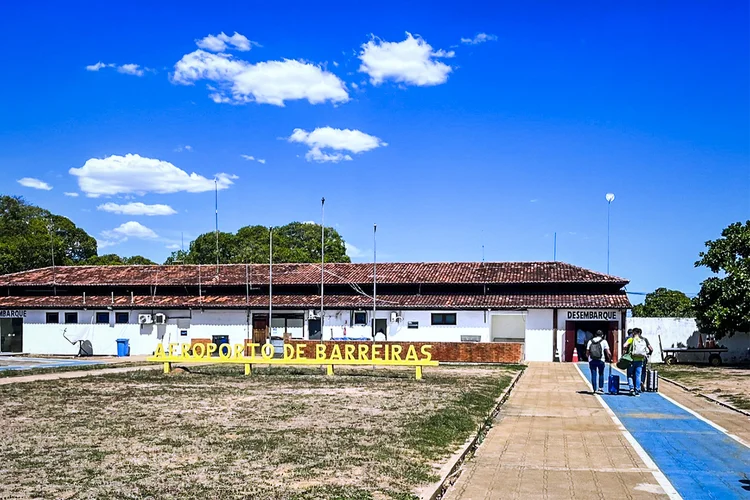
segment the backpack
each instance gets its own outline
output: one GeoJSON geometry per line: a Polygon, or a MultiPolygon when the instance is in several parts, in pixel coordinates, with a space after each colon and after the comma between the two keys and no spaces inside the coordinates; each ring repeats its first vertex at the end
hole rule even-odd
{"type": "Polygon", "coordinates": [[[631,348],[631,354],[637,356],[646,357],[649,353],[648,346],[649,346],[648,342],[642,338],[637,340],[635,339],[633,340],[631,348]]]}
{"type": "Polygon", "coordinates": [[[597,341],[593,339],[589,348],[590,358],[597,360],[601,360],[603,356],[603,351],[601,343],[601,340],[597,341]]]}

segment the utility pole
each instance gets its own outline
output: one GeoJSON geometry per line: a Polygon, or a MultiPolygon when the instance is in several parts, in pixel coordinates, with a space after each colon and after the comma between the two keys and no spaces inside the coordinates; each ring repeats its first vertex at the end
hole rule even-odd
{"type": "Polygon", "coordinates": [[[321,339],[324,332],[324,274],[325,252],[325,236],[324,213],[324,206],[325,200],[324,196],[321,200],[321,291],[320,314],[320,327],[321,339]]]}
{"type": "Polygon", "coordinates": [[[270,342],[271,332],[272,310],[272,285],[273,271],[272,267],[273,263],[273,240],[272,235],[273,227],[269,225],[269,303],[268,326],[268,337],[270,342]]]}
{"type": "Polygon", "coordinates": [[[218,277],[219,271],[219,242],[218,219],[218,182],[215,178],[215,228],[216,250],[216,274],[218,277]]]}
{"type": "Polygon", "coordinates": [[[612,201],[614,201],[615,197],[614,193],[607,193],[605,197],[608,203],[607,214],[607,274],[611,273],[610,272],[610,209],[612,201]]]}
{"type": "Polygon", "coordinates": [[[376,234],[377,224],[374,224],[373,227],[373,309],[372,328],[373,340],[375,340],[376,332],[376,300],[377,294],[376,287],[377,281],[376,276],[376,234]]]}

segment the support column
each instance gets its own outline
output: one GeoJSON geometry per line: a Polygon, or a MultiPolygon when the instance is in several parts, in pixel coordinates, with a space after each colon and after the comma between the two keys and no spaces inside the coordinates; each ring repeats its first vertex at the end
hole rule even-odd
{"type": "Polygon", "coordinates": [[[556,307],[553,311],[553,342],[552,346],[553,362],[558,362],[561,360],[561,356],[558,355],[558,310],[556,307]]]}

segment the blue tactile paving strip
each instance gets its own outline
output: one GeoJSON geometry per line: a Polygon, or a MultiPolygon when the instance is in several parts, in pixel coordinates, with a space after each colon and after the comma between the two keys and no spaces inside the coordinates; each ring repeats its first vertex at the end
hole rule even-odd
{"type": "MultiPolygon", "coordinates": [[[[620,395],[603,395],[604,401],[648,454],[677,491],[685,499],[741,499],[750,500],[750,449],[656,393],[642,393],[640,397],[629,396],[625,376],[613,370],[613,374],[621,375],[620,395]]],[[[580,363],[579,367],[585,376],[590,380],[590,371],[587,363],[580,363]]],[[[608,368],[605,372],[605,393],[608,373],[608,368]]]]}
{"type": "Polygon", "coordinates": [[[42,368],[55,368],[73,366],[80,366],[101,364],[101,361],[71,359],[37,358],[22,357],[24,358],[18,357],[13,359],[12,363],[4,366],[0,366],[0,371],[15,370],[24,370],[42,368]]]}

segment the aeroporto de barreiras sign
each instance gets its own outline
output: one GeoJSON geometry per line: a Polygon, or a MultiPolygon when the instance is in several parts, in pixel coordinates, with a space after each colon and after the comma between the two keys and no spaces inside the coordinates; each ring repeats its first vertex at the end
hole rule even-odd
{"type": "Polygon", "coordinates": [[[336,343],[321,343],[309,344],[315,350],[308,356],[306,343],[284,344],[282,358],[274,358],[275,346],[270,343],[263,344],[247,342],[245,344],[181,343],[158,344],[154,355],[146,360],[164,364],[164,372],[169,373],[172,363],[222,363],[245,364],[245,374],[251,374],[251,364],[310,365],[326,365],[329,376],[333,374],[333,365],[370,365],[407,366],[416,367],[416,379],[421,379],[422,366],[439,366],[438,362],[432,360],[432,345],[409,346],[385,343],[356,342],[340,344],[336,343]]]}

